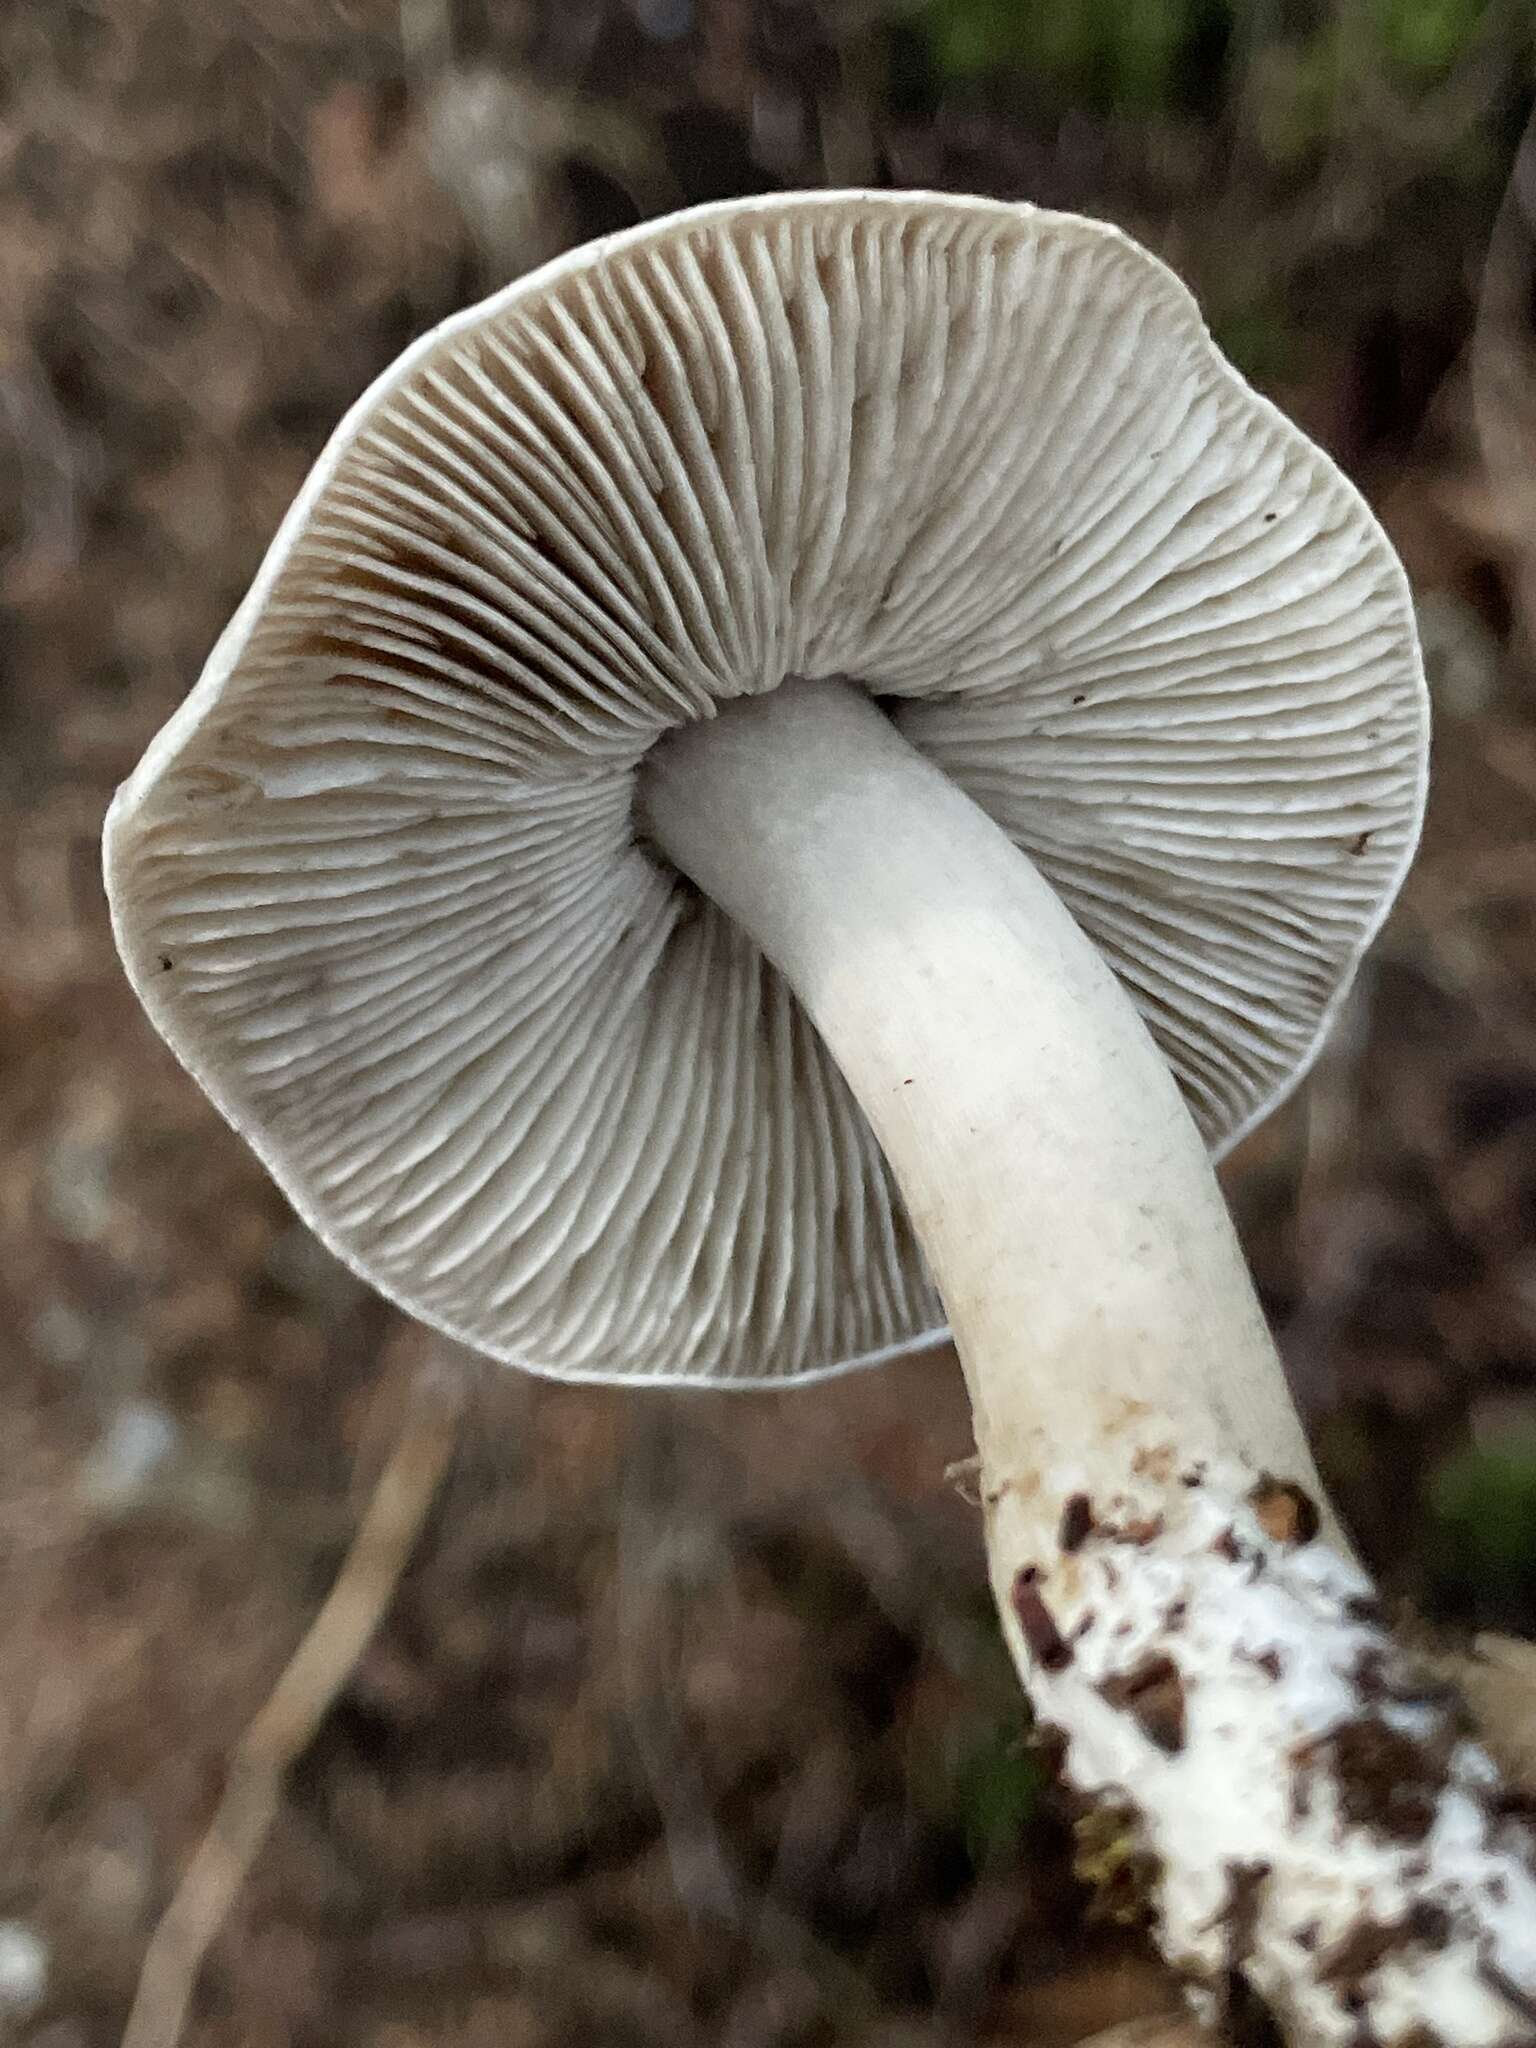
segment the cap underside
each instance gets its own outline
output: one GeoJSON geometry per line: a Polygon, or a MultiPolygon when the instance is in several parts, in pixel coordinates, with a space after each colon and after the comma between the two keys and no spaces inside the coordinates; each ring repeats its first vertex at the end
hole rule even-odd
{"type": "Polygon", "coordinates": [[[634,841],[634,769],[662,733],[790,675],[849,675],[896,704],[897,722],[1027,849],[1125,980],[1216,1148],[1264,1114],[1304,1067],[1411,854],[1422,806],[1426,712],[1403,573],[1353,487],[1218,357],[1184,288],[1113,229],[993,202],[857,193],[738,203],[646,227],[550,266],[427,338],[368,395],[337,434],[199,685],[120,794],[107,827],[108,882],[123,956],[155,1023],[331,1248],[412,1311],[485,1352],[554,1375],[674,1380],[786,1380],[878,1358],[935,1332],[943,1318],[874,1138],[790,992],[724,915],[680,888],[634,841]]]}

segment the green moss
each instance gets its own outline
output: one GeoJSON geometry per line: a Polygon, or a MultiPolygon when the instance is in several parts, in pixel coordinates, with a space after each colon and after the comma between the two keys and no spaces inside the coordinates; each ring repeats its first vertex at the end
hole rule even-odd
{"type": "Polygon", "coordinates": [[[1208,12],[1204,0],[1137,0],[1134,6],[1118,0],[928,0],[918,18],[936,70],[948,79],[967,79],[1001,72],[1027,75],[1085,97],[1096,105],[1154,111],[1166,105],[1176,86],[1180,52],[1208,12]]]}
{"type": "Polygon", "coordinates": [[[1342,0],[1315,12],[1310,27],[1255,40],[1251,0],[923,0],[910,18],[937,78],[956,82],[990,76],[1025,77],[1103,112],[1158,113],[1193,111],[1210,96],[1211,80],[1195,77],[1215,64],[1223,70],[1232,44],[1242,42],[1244,70],[1262,86],[1250,102],[1263,148],[1282,164],[1294,161],[1327,135],[1337,105],[1363,73],[1378,74],[1408,90],[1430,86],[1450,72],[1476,40],[1488,0],[1342,0]]]}
{"type": "Polygon", "coordinates": [[[1213,338],[1225,356],[1249,379],[1261,387],[1280,380],[1295,369],[1298,339],[1281,305],[1258,301],[1247,303],[1215,304],[1207,308],[1213,338]]]}
{"type": "Polygon", "coordinates": [[[1023,1836],[1038,1813],[1048,1780],[1045,1763],[1016,1723],[1001,1729],[992,1729],[961,1744],[949,1771],[950,1810],[964,1838],[972,1863],[980,1870],[1016,1856],[1023,1836]]]}
{"type": "Polygon", "coordinates": [[[1374,39],[1382,57],[1408,79],[1428,83],[1450,71],[1472,42],[1486,8],[1486,0],[1371,0],[1369,9],[1374,39]]]}
{"type": "Polygon", "coordinates": [[[1152,112],[1166,108],[1177,98],[1177,76],[1182,52],[1195,26],[1195,11],[1186,0],[1140,0],[1138,5],[1108,8],[1102,20],[1105,32],[1103,52],[1110,102],[1117,107],[1152,112]]]}
{"type": "Polygon", "coordinates": [[[1322,148],[1334,127],[1342,78],[1340,58],[1332,28],[1325,28],[1301,44],[1275,44],[1255,57],[1250,92],[1252,138],[1265,158],[1279,169],[1291,169],[1322,148]]]}
{"type": "Polygon", "coordinates": [[[1481,1622],[1520,1625],[1536,1611],[1536,1430],[1492,1448],[1469,1447],[1447,1459],[1433,1475],[1428,1489],[1430,1577],[1437,1599],[1481,1622]]]}

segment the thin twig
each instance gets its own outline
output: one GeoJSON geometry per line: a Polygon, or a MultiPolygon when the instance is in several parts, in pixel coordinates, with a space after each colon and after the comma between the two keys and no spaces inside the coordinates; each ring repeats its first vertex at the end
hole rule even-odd
{"type": "Polygon", "coordinates": [[[249,1724],[232,1754],[225,1789],[216,1811],[148,1945],[121,2048],[173,2048],[181,2033],[202,1961],[265,1841],[281,1800],[287,1772],[312,1740],[384,1616],[428,1513],[455,1442],[461,1402],[446,1374],[419,1371],[412,1383],[406,1416],[332,1589],[266,1701],[249,1724]]]}

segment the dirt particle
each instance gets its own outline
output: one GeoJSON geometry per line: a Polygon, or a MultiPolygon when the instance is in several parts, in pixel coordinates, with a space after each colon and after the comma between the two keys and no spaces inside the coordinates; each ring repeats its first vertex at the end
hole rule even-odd
{"type": "Polygon", "coordinates": [[[1012,1603],[1028,1650],[1033,1661],[1047,1672],[1060,1672],[1072,1662],[1074,1653],[1046,1606],[1036,1583],[1038,1572],[1037,1567],[1026,1567],[1017,1574],[1012,1589],[1012,1603]]]}
{"type": "Polygon", "coordinates": [[[1312,1811],[1312,1775],[1310,1759],[1305,1749],[1296,1760],[1292,1776],[1290,1800],[1290,1815],[1293,1823],[1298,1825],[1309,1817],[1312,1811]]]}
{"type": "Polygon", "coordinates": [[[1214,1553],[1233,1563],[1240,1563],[1244,1556],[1244,1551],[1233,1527],[1229,1525],[1212,1541],[1211,1548],[1214,1553]]]}
{"type": "Polygon", "coordinates": [[[1415,1942],[1433,1952],[1441,1951],[1449,1943],[1453,1930],[1452,1916],[1446,1908],[1433,1901],[1424,1900],[1416,1903],[1409,1911],[1405,1924],[1407,1931],[1415,1942]]]}
{"type": "Polygon", "coordinates": [[[1272,1647],[1259,1652],[1254,1652],[1240,1648],[1236,1654],[1241,1661],[1251,1664],[1275,1684],[1283,1677],[1284,1665],[1280,1653],[1272,1647]]]}
{"type": "Polygon", "coordinates": [[[1461,1733],[1472,1733],[1470,1715],[1455,1685],[1414,1668],[1389,1646],[1372,1644],[1359,1651],[1350,1674],[1361,1698],[1371,1704],[1389,1703],[1433,1711],[1441,1715],[1461,1733]]]}
{"type": "MultiPolygon", "coordinates": [[[[1335,1780],[1340,1815],[1346,1825],[1368,1828],[1389,1839],[1408,1844],[1422,1843],[1433,1825],[1455,1741],[1454,1729],[1444,1726],[1427,1738],[1415,1738],[1396,1729],[1376,1714],[1365,1714],[1339,1725],[1327,1735],[1303,1746],[1296,1756],[1299,1781],[1319,1770],[1331,1772],[1335,1780]]],[[[1297,1811],[1297,1786],[1293,1784],[1293,1812],[1297,1811]]]]}
{"type": "Polygon", "coordinates": [[[1317,1968],[1318,1982],[1357,1991],[1366,1979],[1394,1952],[1407,1945],[1404,1926],[1398,1922],[1389,1922],[1366,1916],[1360,1920],[1320,1958],[1317,1968]]]}
{"type": "Polygon", "coordinates": [[[1149,1516],[1134,1518],[1119,1525],[1114,1532],[1118,1540],[1136,1547],[1145,1547],[1156,1541],[1165,1531],[1165,1519],[1160,1513],[1149,1516]]]}
{"type": "Polygon", "coordinates": [[[1039,1757],[1048,1778],[1054,1782],[1060,1781],[1065,1769],[1070,1746],[1070,1738],[1063,1728],[1053,1722],[1038,1722],[1029,1733],[1029,1745],[1039,1757]]]}
{"type": "Polygon", "coordinates": [[[1250,1492],[1248,1499],[1265,1534],[1278,1543],[1289,1546],[1304,1546],[1317,1536],[1322,1522],[1318,1507],[1308,1492],[1296,1482],[1281,1480],[1265,1472],[1250,1492]]]}
{"type": "Polygon", "coordinates": [[[1352,1682],[1361,1698],[1373,1704],[1379,1703],[1389,1695],[1385,1674],[1386,1650],[1382,1645],[1372,1645],[1361,1651],[1355,1660],[1350,1674],[1352,1682]]]}
{"type": "Polygon", "coordinates": [[[1501,1785],[1491,1789],[1485,1797],[1484,1804],[1490,1821],[1499,1824],[1514,1822],[1536,1827],[1536,1791],[1513,1785],[1501,1785]]]}
{"type": "Polygon", "coordinates": [[[1062,1510],[1058,1538],[1061,1551],[1071,1554],[1080,1550],[1093,1532],[1094,1520],[1090,1497],[1084,1492],[1076,1492],[1067,1499],[1062,1510]]]}
{"type": "Polygon", "coordinates": [[[1372,835],[1371,830],[1361,830],[1349,844],[1348,850],[1351,856],[1359,856],[1364,854],[1369,845],[1372,835]]]}
{"type": "Polygon", "coordinates": [[[1168,1484],[1176,1462],[1176,1449],[1170,1442],[1140,1449],[1132,1458],[1132,1471],[1137,1475],[1159,1484],[1168,1484]]]}
{"type": "Polygon", "coordinates": [[[1272,1865],[1265,1860],[1243,1861],[1234,1860],[1227,1864],[1227,1894],[1220,1917],[1225,1933],[1228,1967],[1234,1970],[1241,1968],[1252,1954],[1264,1887],[1272,1871],[1272,1865]]]}
{"type": "Polygon", "coordinates": [[[1129,1670],[1101,1681],[1097,1690],[1110,1706],[1128,1712],[1151,1743],[1166,1754],[1178,1754],[1184,1747],[1186,1735],[1186,1703],[1184,1681],[1176,1663],[1165,1653],[1149,1653],[1129,1670]]]}

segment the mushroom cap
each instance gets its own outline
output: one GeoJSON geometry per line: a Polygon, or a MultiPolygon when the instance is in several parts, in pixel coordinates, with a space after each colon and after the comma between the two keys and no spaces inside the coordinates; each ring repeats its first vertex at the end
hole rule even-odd
{"type": "Polygon", "coordinates": [[[198,684],[118,794],[106,826],[106,868],[117,942],[156,1026],[332,1251],[415,1314],[484,1352],[553,1376],[668,1381],[795,1379],[872,1361],[942,1334],[942,1315],[890,1173],[842,1078],[788,988],[744,935],[636,842],[636,769],[659,737],[793,674],[856,678],[1030,855],[1121,975],[1217,1151],[1263,1116],[1303,1072],[1412,855],[1424,796],[1427,707],[1406,578],[1369,509],[1330,461],[1223,361],[1178,279],[1113,227],[1025,206],[928,194],[825,192],[711,205],[611,237],[558,259],[428,334],[373,386],[332,437],[198,684]]]}

